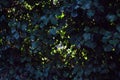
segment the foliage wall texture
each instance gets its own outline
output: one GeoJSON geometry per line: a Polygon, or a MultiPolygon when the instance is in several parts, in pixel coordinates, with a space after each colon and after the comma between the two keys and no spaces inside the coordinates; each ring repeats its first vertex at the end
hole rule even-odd
{"type": "Polygon", "coordinates": [[[0,80],[120,80],[120,7],[120,0],[0,0],[0,80]]]}

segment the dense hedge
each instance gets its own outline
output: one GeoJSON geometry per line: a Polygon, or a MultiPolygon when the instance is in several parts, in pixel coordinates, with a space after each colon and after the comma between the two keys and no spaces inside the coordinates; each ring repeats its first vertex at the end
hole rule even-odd
{"type": "Polygon", "coordinates": [[[120,78],[120,7],[119,9],[120,4],[120,0],[0,0],[0,80],[119,80],[120,78]]]}

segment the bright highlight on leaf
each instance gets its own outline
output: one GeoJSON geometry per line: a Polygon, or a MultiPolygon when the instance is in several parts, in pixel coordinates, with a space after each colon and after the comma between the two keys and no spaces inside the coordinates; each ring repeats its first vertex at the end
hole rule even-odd
{"type": "Polygon", "coordinates": [[[0,0],[0,80],[40,80],[119,80],[120,76],[120,71],[119,67],[120,59],[120,12],[119,5],[120,1],[118,0],[61,0],[0,0]]]}
{"type": "Polygon", "coordinates": [[[65,15],[62,11],[62,14],[55,17],[58,19],[60,19],[64,18],[65,15]]]}
{"type": "Polygon", "coordinates": [[[34,7],[30,5],[26,2],[24,2],[24,7],[29,10],[32,10],[33,8],[34,7]]]}

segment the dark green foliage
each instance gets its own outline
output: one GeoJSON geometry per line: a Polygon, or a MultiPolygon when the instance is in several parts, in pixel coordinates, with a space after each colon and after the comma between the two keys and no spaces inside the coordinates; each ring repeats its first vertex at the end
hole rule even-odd
{"type": "Polygon", "coordinates": [[[0,0],[0,80],[119,80],[120,78],[120,7],[119,9],[120,4],[120,0],[0,0]]]}

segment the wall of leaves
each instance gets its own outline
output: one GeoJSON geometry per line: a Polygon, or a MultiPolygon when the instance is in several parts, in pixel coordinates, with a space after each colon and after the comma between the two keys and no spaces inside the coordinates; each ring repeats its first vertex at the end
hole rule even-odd
{"type": "Polygon", "coordinates": [[[119,80],[120,78],[120,20],[120,0],[0,0],[0,80],[119,80]]]}

